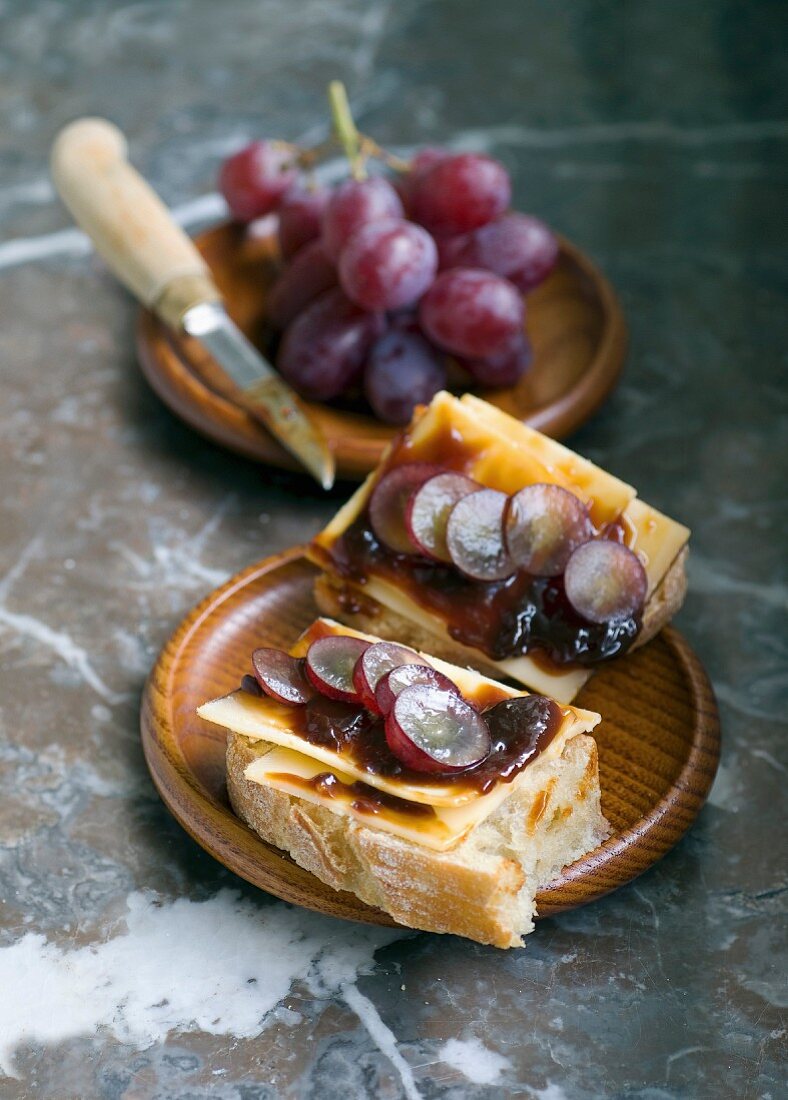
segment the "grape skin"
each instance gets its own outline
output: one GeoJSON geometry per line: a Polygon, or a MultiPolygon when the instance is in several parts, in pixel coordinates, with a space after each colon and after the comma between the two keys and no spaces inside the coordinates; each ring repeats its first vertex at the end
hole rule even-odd
{"type": "Polygon", "coordinates": [[[461,154],[441,159],[414,179],[411,194],[411,212],[414,219],[436,235],[464,234],[485,224],[500,215],[509,205],[511,197],[511,186],[508,174],[500,163],[488,157],[475,154],[461,154]]]}
{"type": "Polygon", "coordinates": [[[401,218],[404,212],[400,198],[390,183],[382,177],[372,177],[364,180],[348,179],[339,184],[330,195],[322,220],[322,239],[327,256],[336,262],[343,248],[355,231],[368,223],[387,218],[401,218]]]}
{"type": "Polygon", "coordinates": [[[437,270],[437,251],[434,241],[423,228],[403,220],[388,219],[365,225],[353,234],[341,254],[339,264],[340,282],[348,297],[364,308],[371,310],[394,310],[413,305],[424,293],[434,280],[437,270]]]}
{"type": "Polygon", "coordinates": [[[297,181],[297,171],[292,166],[294,159],[294,148],[283,142],[255,141],[224,161],[219,176],[219,189],[224,197],[235,220],[246,223],[271,212],[288,189],[297,181]]]}
{"type": "Polygon", "coordinates": [[[496,275],[479,269],[453,269],[439,275],[420,303],[419,318],[424,332],[437,345],[468,359],[478,359],[496,355],[505,351],[516,334],[522,331],[524,320],[524,308],[521,296],[512,284],[496,275]]]}
{"type": "Polygon", "coordinates": [[[393,329],[377,340],[370,352],[364,374],[364,393],[373,411],[383,421],[395,424],[404,424],[410,421],[416,404],[426,404],[446,383],[446,373],[444,365],[424,338],[413,333],[393,329]]]}
{"type": "Polygon", "coordinates": [[[277,365],[283,377],[303,396],[313,400],[327,400],[339,396],[359,375],[370,347],[382,329],[383,321],[379,315],[362,311],[337,288],[323,294],[301,313],[285,332],[279,351],[277,365]]]}
{"type": "Polygon", "coordinates": [[[320,236],[322,217],[330,193],[323,187],[306,188],[296,185],[285,194],[278,207],[278,235],[280,251],[284,259],[290,259],[303,247],[320,236]]]}
{"type": "Polygon", "coordinates": [[[490,387],[507,387],[516,385],[527,372],[531,365],[533,356],[530,344],[524,333],[518,331],[502,350],[492,356],[482,359],[460,359],[460,363],[471,375],[473,379],[482,385],[490,387]]]}
{"type": "Polygon", "coordinates": [[[301,249],[281,273],[269,292],[266,309],[269,320],[275,328],[284,329],[319,295],[337,285],[337,275],[335,267],[326,256],[319,240],[315,240],[301,249]]]}
{"type": "Polygon", "coordinates": [[[559,251],[557,239],[544,223],[533,217],[515,212],[510,212],[468,234],[442,240],[440,246],[440,266],[442,271],[457,267],[476,267],[488,270],[508,279],[523,293],[530,291],[548,276],[557,262],[559,251]]]}

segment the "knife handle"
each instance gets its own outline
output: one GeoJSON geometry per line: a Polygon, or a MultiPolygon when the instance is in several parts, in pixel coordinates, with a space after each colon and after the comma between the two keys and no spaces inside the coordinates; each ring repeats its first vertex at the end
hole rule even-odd
{"type": "Polygon", "coordinates": [[[68,124],[55,139],[51,154],[51,174],[58,192],[80,227],[86,232],[114,274],[143,303],[176,328],[186,311],[197,304],[220,300],[220,294],[202,257],[186,233],[175,223],[165,205],[127,159],[127,144],[119,128],[100,118],[84,118],[68,124]]]}

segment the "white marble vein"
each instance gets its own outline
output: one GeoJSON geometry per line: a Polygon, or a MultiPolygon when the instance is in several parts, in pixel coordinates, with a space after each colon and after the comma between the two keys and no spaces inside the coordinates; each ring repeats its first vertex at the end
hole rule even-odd
{"type": "Polygon", "coordinates": [[[372,1001],[363,995],[353,983],[342,987],[342,995],[347,1004],[357,1015],[377,1047],[389,1060],[399,1075],[405,1097],[409,1100],[421,1100],[421,1094],[417,1088],[411,1068],[399,1052],[396,1039],[392,1031],[385,1025],[372,1001]]]}
{"type": "MultiPolygon", "coordinates": [[[[343,990],[360,1007],[366,1027],[375,1028],[374,1009],[370,1014],[365,999],[350,992],[359,973],[370,967],[375,950],[400,935],[395,931],[340,923],[278,903],[260,906],[226,889],[205,901],[194,902],[184,898],[164,903],[152,892],[134,892],[129,896],[125,930],[102,942],[69,949],[48,941],[43,935],[29,933],[0,952],[0,1073],[15,1074],[14,1051],[24,1043],[54,1044],[104,1028],[121,1042],[143,1049],[165,1040],[170,1033],[196,1031],[245,1039],[259,1035],[268,1015],[288,993],[294,980],[305,980],[320,965],[319,988],[324,998],[343,990]]],[[[372,1036],[378,1044],[386,1039],[379,1033],[372,1036]]]]}

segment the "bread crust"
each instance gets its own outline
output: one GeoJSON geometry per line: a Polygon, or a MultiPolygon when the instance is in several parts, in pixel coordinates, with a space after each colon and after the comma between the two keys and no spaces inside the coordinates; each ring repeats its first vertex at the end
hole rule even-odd
{"type": "Polygon", "coordinates": [[[528,768],[528,777],[493,814],[448,852],[433,851],[405,839],[370,828],[297,797],[245,779],[245,769],[273,746],[230,732],[227,743],[227,786],[233,809],[263,840],[289,853],[296,862],[336,890],[350,890],[366,903],[381,908],[406,927],[441,933],[453,933],[500,947],[521,946],[521,936],[532,929],[536,891],[553,878],[563,866],[596,846],[610,831],[601,812],[597,750],[594,738],[582,733],[567,740],[560,758],[538,759],[528,768]]]}
{"type": "MultiPolygon", "coordinates": [[[[477,650],[466,647],[444,636],[437,635],[368,596],[361,588],[333,574],[325,572],[317,577],[314,586],[315,601],[323,614],[344,622],[355,629],[381,637],[395,639],[400,643],[462,666],[470,665],[485,675],[500,678],[501,670],[477,650]]],[[[640,632],[633,646],[632,651],[649,641],[672,619],[683,603],[687,588],[686,565],[689,550],[685,545],[646,603],[640,632]]]]}

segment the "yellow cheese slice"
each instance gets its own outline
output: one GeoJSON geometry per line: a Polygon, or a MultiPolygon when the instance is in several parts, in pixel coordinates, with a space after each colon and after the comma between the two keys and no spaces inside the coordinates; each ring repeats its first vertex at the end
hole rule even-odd
{"type": "Polygon", "coordinates": [[[508,784],[502,784],[489,794],[476,799],[471,803],[457,807],[439,807],[426,814],[401,813],[387,806],[379,806],[374,814],[358,807],[365,803],[346,789],[355,781],[353,776],[336,768],[327,769],[324,764],[299,752],[275,748],[251,763],[244,772],[246,780],[284,792],[325,808],[335,814],[350,817],[362,826],[387,832],[432,849],[442,851],[453,847],[502,803],[510,792],[508,784]],[[309,780],[328,771],[346,788],[337,798],[324,794],[309,785],[309,780]]]}

